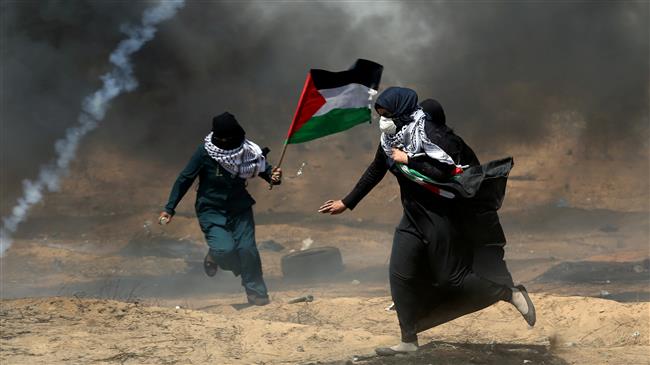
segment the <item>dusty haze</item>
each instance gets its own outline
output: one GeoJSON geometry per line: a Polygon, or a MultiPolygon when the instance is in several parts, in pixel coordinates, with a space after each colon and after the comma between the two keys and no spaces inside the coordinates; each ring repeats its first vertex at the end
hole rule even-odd
{"type": "MultiPolygon", "coordinates": [[[[648,210],[648,83],[649,11],[647,2],[547,3],[382,3],[204,2],[188,4],[174,19],[163,23],[155,39],[134,57],[140,88],[115,100],[102,126],[87,138],[63,191],[93,206],[102,214],[112,210],[159,209],[175,176],[209,129],[211,116],[228,109],[240,119],[250,138],[273,149],[271,160],[277,158],[307,70],[312,67],[339,70],[347,68],[356,58],[368,58],[385,65],[382,87],[399,85],[416,88],[421,98],[436,97],[445,106],[449,124],[477,150],[482,160],[509,154],[519,163],[512,173],[544,180],[532,199],[541,204],[565,199],[580,207],[648,210]],[[597,198],[612,189],[614,198],[597,198]]],[[[119,25],[136,21],[147,2],[2,2],[2,178],[2,215],[7,214],[21,189],[20,180],[35,176],[38,166],[52,159],[53,143],[75,120],[82,97],[99,85],[98,77],[108,69],[107,55],[123,36],[119,25]]],[[[261,209],[311,211],[322,199],[341,196],[349,190],[373,154],[378,135],[375,123],[317,141],[290,147],[285,166],[289,178],[304,161],[307,165],[302,178],[288,179],[280,191],[261,196],[263,184],[253,184],[261,209]]],[[[516,206],[532,198],[514,182],[510,202],[516,206]]],[[[43,209],[57,211],[60,201],[54,196],[46,197],[43,209]]],[[[388,192],[376,200],[384,202],[395,195],[394,184],[386,182],[388,192]]]]}

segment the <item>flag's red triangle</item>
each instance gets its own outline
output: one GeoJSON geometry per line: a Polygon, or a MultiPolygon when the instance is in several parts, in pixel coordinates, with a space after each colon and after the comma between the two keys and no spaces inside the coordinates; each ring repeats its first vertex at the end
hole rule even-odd
{"type": "Polygon", "coordinates": [[[290,127],[287,136],[287,140],[305,124],[326,102],[325,98],[323,97],[315,86],[311,76],[311,71],[307,76],[301,96],[290,127]]]}

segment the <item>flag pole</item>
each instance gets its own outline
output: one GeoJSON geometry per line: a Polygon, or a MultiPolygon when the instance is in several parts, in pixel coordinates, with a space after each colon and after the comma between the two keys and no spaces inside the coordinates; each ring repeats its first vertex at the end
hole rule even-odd
{"type": "MultiPolygon", "coordinates": [[[[310,79],[310,75],[308,72],[299,100],[298,105],[295,112],[288,132],[287,137],[284,142],[283,151],[282,149],[281,155],[276,168],[280,168],[282,163],[289,143],[289,139],[293,131],[295,124],[296,120],[299,116],[304,98],[309,86],[310,79]]],[[[272,190],[273,184],[269,182],[269,190],[272,190]]]]}
{"type": "Polygon", "coordinates": [[[280,168],[281,165],[283,161],[287,148],[288,144],[287,141],[285,141],[282,152],[281,153],[280,158],[276,167],[276,168],[280,168]]]}

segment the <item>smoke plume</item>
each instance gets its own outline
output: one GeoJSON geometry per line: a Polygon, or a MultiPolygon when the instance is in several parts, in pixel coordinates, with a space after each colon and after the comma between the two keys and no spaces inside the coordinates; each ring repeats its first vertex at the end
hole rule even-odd
{"type": "Polygon", "coordinates": [[[12,241],[11,234],[15,232],[19,224],[25,220],[31,207],[41,201],[44,191],[54,191],[58,189],[61,176],[67,172],[71,161],[75,158],[76,151],[81,140],[85,135],[97,127],[98,123],[103,120],[112,99],[124,92],[131,92],[139,85],[133,74],[133,67],[130,61],[130,56],[141,48],[145,43],[153,38],[156,32],[156,26],[161,22],[174,16],[184,4],[184,0],[165,0],[155,6],[145,10],[140,25],[133,27],[124,26],[122,30],[127,34],[128,38],[120,42],[117,47],[110,55],[109,61],[113,66],[111,71],[101,76],[102,87],[86,97],[82,103],[82,110],[78,118],[78,124],[66,130],[65,137],[55,142],[56,158],[54,162],[41,167],[40,171],[36,180],[23,180],[23,194],[11,211],[10,215],[3,219],[3,225],[0,231],[0,256],[10,247],[12,241]]]}
{"type": "MultiPolygon", "coordinates": [[[[414,87],[421,99],[434,97],[444,106],[449,124],[486,160],[486,154],[509,154],[512,146],[526,148],[530,157],[564,132],[576,143],[547,158],[564,161],[570,152],[575,163],[590,161],[635,160],[635,170],[648,172],[649,28],[649,5],[647,1],[592,2],[462,2],[203,1],[187,3],[182,12],[168,22],[132,62],[140,84],[131,97],[114,99],[101,127],[86,138],[79,151],[101,150],[118,160],[163,168],[169,173],[162,178],[153,174],[143,177],[138,169],[123,172],[122,187],[146,179],[166,188],[209,130],[211,117],[227,110],[237,116],[251,139],[273,149],[270,160],[276,159],[309,68],[343,70],[358,58],[367,58],[385,66],[381,85],[414,87]]],[[[3,58],[3,101],[0,185],[2,190],[1,214],[8,214],[20,192],[22,178],[39,175],[37,168],[52,156],[51,145],[76,118],[79,99],[93,91],[96,77],[106,72],[105,59],[121,36],[116,30],[121,22],[137,20],[146,2],[100,1],[1,2],[5,43],[3,58]]],[[[326,164],[327,159],[339,159],[336,182],[314,177],[308,196],[345,194],[368,163],[377,144],[378,129],[373,122],[311,143],[290,146],[284,166],[308,162],[301,179],[332,172],[326,164]]],[[[132,196],[118,190],[126,212],[131,199],[150,206],[164,205],[164,194],[153,196],[138,186],[132,196]]],[[[540,166],[535,176],[553,176],[548,165],[540,166]]],[[[96,161],[86,161],[90,169],[101,170],[96,161]]],[[[274,198],[289,189],[274,189],[274,198]]],[[[561,166],[569,172],[576,166],[561,166]]]]}

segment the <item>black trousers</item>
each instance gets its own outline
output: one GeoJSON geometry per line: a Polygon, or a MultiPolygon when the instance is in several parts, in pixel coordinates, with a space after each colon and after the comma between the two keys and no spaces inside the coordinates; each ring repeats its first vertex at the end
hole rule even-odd
{"type": "Polygon", "coordinates": [[[472,269],[472,247],[465,247],[459,242],[448,217],[430,213],[428,220],[434,227],[428,227],[425,238],[405,214],[395,232],[390,262],[390,279],[391,293],[396,309],[401,331],[402,341],[411,342],[417,340],[417,333],[458,317],[458,310],[462,309],[464,315],[484,308],[500,300],[510,300],[512,292],[508,286],[495,283],[476,274],[472,269]]]}

